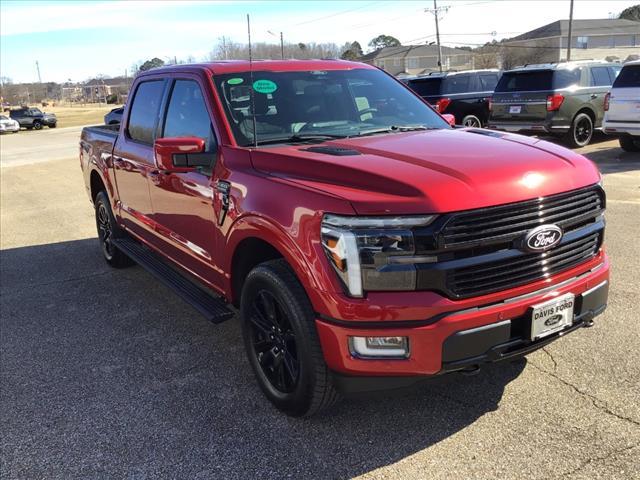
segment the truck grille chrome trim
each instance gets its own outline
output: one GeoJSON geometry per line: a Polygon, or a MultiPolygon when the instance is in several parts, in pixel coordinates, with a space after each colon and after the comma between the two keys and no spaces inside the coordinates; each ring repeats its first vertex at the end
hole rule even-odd
{"type": "MultiPolygon", "coordinates": [[[[586,272],[556,284],[531,292],[517,296],[508,298],[498,302],[479,307],[475,307],[463,310],[455,311],[447,316],[450,317],[475,312],[487,310],[497,306],[516,302],[537,296],[563,287],[581,279],[601,269],[604,265],[604,263],[600,263],[586,272]]],[[[601,283],[596,288],[602,285],[601,283]]],[[[583,292],[584,294],[588,292],[583,292]]]]}
{"type": "Polygon", "coordinates": [[[540,225],[548,223],[557,225],[567,232],[592,222],[605,211],[605,200],[603,190],[597,186],[518,203],[453,214],[440,233],[440,246],[445,249],[457,249],[482,244],[508,242],[523,235],[528,231],[540,225]]]}

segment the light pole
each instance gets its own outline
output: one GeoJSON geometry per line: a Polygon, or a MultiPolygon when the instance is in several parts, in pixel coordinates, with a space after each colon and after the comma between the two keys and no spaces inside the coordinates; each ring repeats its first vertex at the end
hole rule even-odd
{"type": "MultiPolygon", "coordinates": [[[[280,43],[281,55],[281,59],[284,59],[284,50],[283,35],[283,31],[279,32],[280,43]]],[[[273,36],[277,36],[275,33],[269,30],[267,32],[273,36]]]]}

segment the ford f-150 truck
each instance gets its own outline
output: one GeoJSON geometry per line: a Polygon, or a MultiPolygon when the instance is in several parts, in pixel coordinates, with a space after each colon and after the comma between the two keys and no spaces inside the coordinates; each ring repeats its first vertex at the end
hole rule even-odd
{"type": "Polygon", "coordinates": [[[105,260],[115,268],[138,263],[215,323],[239,314],[248,359],[263,393],[281,410],[293,416],[311,415],[333,404],[342,394],[408,386],[424,378],[452,372],[476,372],[482,364],[522,356],[592,322],[607,307],[609,263],[603,247],[605,198],[598,169],[583,156],[554,144],[509,133],[470,128],[455,128],[404,85],[376,67],[347,61],[316,60],[312,61],[234,61],[167,67],[144,72],[136,78],[120,126],[85,127],[81,135],[80,160],[88,194],[94,205],[98,236],[105,260]]]}

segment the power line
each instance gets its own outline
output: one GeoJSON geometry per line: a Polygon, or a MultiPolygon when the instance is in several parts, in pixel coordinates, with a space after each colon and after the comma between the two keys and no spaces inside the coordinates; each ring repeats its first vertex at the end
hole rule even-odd
{"type": "Polygon", "coordinates": [[[304,21],[290,26],[287,28],[291,28],[323,20],[348,13],[366,8],[378,3],[381,3],[381,1],[377,1],[369,3],[351,9],[345,10],[324,16],[309,20],[304,21]]]}

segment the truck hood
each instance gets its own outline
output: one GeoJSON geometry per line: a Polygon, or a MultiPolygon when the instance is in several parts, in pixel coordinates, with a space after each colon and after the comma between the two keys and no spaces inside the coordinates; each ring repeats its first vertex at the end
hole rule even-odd
{"type": "Polygon", "coordinates": [[[439,213],[479,208],[515,202],[572,190],[597,183],[601,177],[595,165],[584,157],[560,146],[534,138],[480,129],[444,129],[438,130],[397,133],[332,141],[321,144],[267,147],[252,151],[251,158],[255,169],[346,199],[358,214],[394,214],[439,213]],[[312,152],[309,148],[318,146],[350,149],[351,155],[312,152]]]}

